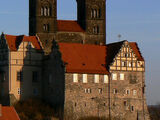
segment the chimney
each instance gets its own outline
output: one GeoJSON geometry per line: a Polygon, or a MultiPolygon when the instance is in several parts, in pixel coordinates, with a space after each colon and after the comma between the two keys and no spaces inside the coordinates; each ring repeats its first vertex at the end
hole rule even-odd
{"type": "Polygon", "coordinates": [[[0,103],[0,118],[2,115],[2,105],[0,103]]]}

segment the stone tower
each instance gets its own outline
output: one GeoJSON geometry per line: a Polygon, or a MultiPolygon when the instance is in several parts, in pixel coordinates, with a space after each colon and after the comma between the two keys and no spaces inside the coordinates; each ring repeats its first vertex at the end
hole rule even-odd
{"type": "Polygon", "coordinates": [[[29,35],[38,35],[42,43],[44,48],[45,48],[45,51],[49,51],[49,49],[51,45],[53,39],[55,39],[55,34],[57,30],[57,0],[29,0],[29,35]]]}
{"type": "Polygon", "coordinates": [[[106,0],[77,0],[77,8],[78,18],[78,22],[81,26],[86,32],[86,43],[99,44],[105,44],[106,42],[106,0]]]}
{"type": "Polygon", "coordinates": [[[52,45],[52,41],[55,40],[58,42],[82,43],[91,44],[105,44],[106,42],[106,24],[105,20],[106,8],[106,0],[77,0],[78,8],[77,6],[78,16],[77,21],[69,20],[57,20],[57,0],[29,0],[29,35],[37,35],[40,39],[42,43],[45,53],[50,53],[52,45]]]}

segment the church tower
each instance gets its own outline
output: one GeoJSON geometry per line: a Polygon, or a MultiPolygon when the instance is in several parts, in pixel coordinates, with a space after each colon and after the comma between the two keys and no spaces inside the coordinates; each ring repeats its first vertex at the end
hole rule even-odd
{"type": "Polygon", "coordinates": [[[106,44],[106,0],[77,0],[77,6],[78,18],[78,22],[81,26],[86,32],[86,43],[95,44],[106,44]]]}
{"type": "Polygon", "coordinates": [[[51,44],[53,39],[55,39],[55,34],[57,30],[57,0],[29,0],[29,35],[38,35],[42,43],[45,50],[45,52],[50,52],[51,44]]]}

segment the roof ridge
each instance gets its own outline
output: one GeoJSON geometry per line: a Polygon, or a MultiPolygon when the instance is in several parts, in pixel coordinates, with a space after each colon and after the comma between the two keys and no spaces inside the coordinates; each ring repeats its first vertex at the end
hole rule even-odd
{"type": "Polygon", "coordinates": [[[106,47],[106,45],[102,45],[90,44],[77,43],[70,43],[62,42],[57,43],[60,44],[65,44],[72,45],[76,45],[89,46],[93,46],[102,47],[106,47]]]}
{"type": "Polygon", "coordinates": [[[58,21],[72,21],[77,22],[77,20],[59,20],[61,19],[57,20],[58,21]]]}
{"type": "Polygon", "coordinates": [[[122,43],[128,40],[123,40],[121,41],[115,42],[107,44],[105,45],[109,46],[107,45],[112,45],[122,43]]]}

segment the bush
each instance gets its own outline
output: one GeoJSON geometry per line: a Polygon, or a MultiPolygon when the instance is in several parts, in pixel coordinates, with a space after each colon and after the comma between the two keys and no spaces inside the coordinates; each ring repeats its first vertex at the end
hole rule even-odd
{"type": "Polygon", "coordinates": [[[42,101],[34,99],[29,99],[25,101],[20,101],[15,104],[14,105],[15,108],[21,120],[43,120],[49,118],[51,118],[53,116],[54,110],[52,107],[47,104],[42,102],[42,101]]]}
{"type": "Polygon", "coordinates": [[[150,105],[152,106],[148,106],[148,108],[151,120],[159,120],[160,118],[160,105],[150,105]]]}

